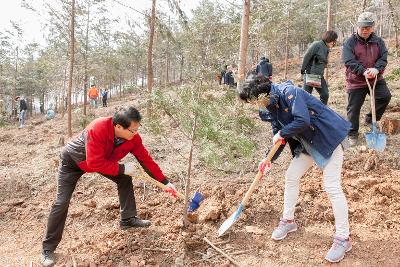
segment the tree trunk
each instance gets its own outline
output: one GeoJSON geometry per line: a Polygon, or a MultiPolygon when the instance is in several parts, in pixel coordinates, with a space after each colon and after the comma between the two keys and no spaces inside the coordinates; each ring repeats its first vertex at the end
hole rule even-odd
{"type": "Polygon", "coordinates": [[[154,35],[155,21],[155,16],[156,0],[152,0],[152,4],[151,15],[149,23],[150,24],[149,39],[148,49],[147,58],[147,89],[149,93],[152,93],[153,85],[153,66],[152,62],[153,50],[154,35]]]}
{"type": "Polygon", "coordinates": [[[87,14],[86,33],[85,47],[84,62],[85,60],[84,66],[85,70],[84,71],[84,94],[83,99],[84,97],[83,106],[83,113],[86,117],[87,111],[87,99],[88,79],[88,51],[89,35],[88,37],[89,31],[89,24],[90,4],[88,0],[87,7],[87,14]]]}
{"type": "Polygon", "coordinates": [[[290,11],[290,7],[291,3],[290,1],[287,7],[288,11],[287,15],[287,19],[285,43],[285,66],[284,75],[284,79],[287,79],[288,70],[288,66],[289,48],[289,31],[290,11]]]}
{"type": "Polygon", "coordinates": [[[366,8],[367,2],[366,0],[363,0],[363,7],[362,11],[364,12],[366,8]]]}
{"type": "Polygon", "coordinates": [[[72,137],[72,113],[71,101],[72,85],[73,79],[74,57],[75,53],[74,48],[75,48],[74,44],[75,40],[74,34],[75,36],[75,0],[71,0],[71,11],[70,32],[70,55],[69,70],[68,91],[67,97],[68,105],[68,133],[69,137],[72,137]]]}
{"type": "Polygon", "coordinates": [[[183,80],[183,74],[184,60],[184,56],[182,52],[181,56],[180,65],[179,81],[180,84],[182,84],[183,80]]]}
{"type": "Polygon", "coordinates": [[[243,8],[242,21],[241,28],[240,47],[239,52],[238,73],[237,90],[239,91],[240,86],[245,77],[246,59],[247,55],[248,43],[249,19],[250,11],[250,0],[243,0],[243,8]]]}
{"type": "Polygon", "coordinates": [[[16,106],[16,102],[14,100],[17,95],[17,91],[18,75],[18,68],[19,52],[19,48],[17,45],[16,50],[15,65],[14,82],[14,88],[12,103],[12,114],[16,116],[18,114],[16,106]]]}
{"type": "Polygon", "coordinates": [[[396,58],[398,55],[399,44],[398,35],[398,18],[396,14],[395,15],[395,10],[392,4],[392,1],[390,0],[388,0],[388,3],[392,19],[395,33],[395,52],[396,58]]]}
{"type": "MultiPolygon", "coordinates": [[[[326,30],[328,31],[332,30],[332,0],[328,0],[327,7],[327,26],[326,30]]],[[[328,69],[328,63],[327,66],[324,71],[324,74],[326,82],[328,83],[329,76],[328,69]]],[[[327,59],[329,63],[329,53],[327,59]]]]}

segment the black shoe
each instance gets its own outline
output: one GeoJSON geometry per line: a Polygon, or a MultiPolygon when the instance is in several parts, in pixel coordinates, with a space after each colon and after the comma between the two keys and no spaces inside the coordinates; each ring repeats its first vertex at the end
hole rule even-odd
{"type": "Polygon", "coordinates": [[[49,267],[53,266],[55,261],[54,260],[54,252],[49,250],[45,250],[42,252],[41,259],[41,263],[43,267],[49,267]]]}
{"type": "Polygon", "coordinates": [[[125,219],[120,221],[120,228],[123,229],[127,229],[133,227],[149,227],[151,224],[152,223],[148,220],[143,220],[136,217],[131,217],[133,218],[125,219]]]}

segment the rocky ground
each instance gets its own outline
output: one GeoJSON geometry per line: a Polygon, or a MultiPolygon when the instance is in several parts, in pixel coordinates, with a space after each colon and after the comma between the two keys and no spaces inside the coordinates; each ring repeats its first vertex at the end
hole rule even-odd
{"type": "MultiPolygon", "coordinates": [[[[210,171],[194,157],[193,190],[200,191],[208,197],[193,217],[191,225],[182,230],[182,215],[183,204],[151,186],[146,186],[136,178],[134,183],[136,198],[140,217],[152,220],[152,226],[146,229],[120,230],[118,225],[119,207],[116,187],[113,183],[97,174],[85,174],[79,182],[73,196],[62,242],[56,252],[58,266],[229,266],[229,261],[211,248],[203,239],[206,238],[228,253],[243,266],[318,266],[329,265],[323,259],[331,244],[334,229],[332,209],[321,184],[321,171],[315,166],[302,179],[300,199],[296,209],[296,213],[299,230],[281,242],[275,242],[270,239],[271,232],[278,222],[283,204],[284,172],[290,160],[288,148],[274,165],[269,176],[259,187],[252,197],[249,206],[224,237],[217,238],[217,230],[221,224],[235,209],[247,190],[256,173],[257,162],[262,156],[266,146],[262,145],[254,156],[254,167],[233,173],[224,174],[210,171]]],[[[55,120],[41,122],[41,118],[30,119],[26,128],[18,130],[15,124],[0,129],[0,266],[39,266],[39,255],[49,209],[56,195],[56,173],[60,149],[59,140],[63,136],[67,142],[66,119],[58,115],[55,120]]],[[[346,152],[343,170],[343,187],[349,203],[351,232],[354,248],[338,266],[400,266],[400,168],[399,157],[400,135],[389,135],[387,149],[382,153],[377,154],[367,149],[364,142],[346,152]]],[[[177,150],[186,156],[189,149],[188,141],[171,127],[169,135],[172,139],[168,142],[147,132],[145,120],[141,133],[145,145],[167,175],[173,178],[182,192],[183,186],[179,179],[186,174],[187,161],[176,155],[177,150]]],[[[344,116],[346,102],[342,72],[337,60],[333,60],[330,82],[331,86],[330,106],[344,116]]],[[[112,99],[108,108],[99,108],[94,111],[95,117],[111,115],[116,107],[131,104],[145,110],[144,100],[139,91],[121,101],[112,99]]],[[[394,97],[384,118],[400,118],[400,100],[399,85],[393,81],[390,86],[394,97]]],[[[253,134],[259,141],[272,139],[268,131],[253,134]]],[[[393,59],[388,71],[400,65],[393,59]]],[[[254,109],[248,108],[246,112],[256,119],[254,109]]],[[[258,126],[269,130],[269,125],[257,121],[258,126]]],[[[362,115],[367,111],[368,105],[366,101],[362,115]]],[[[79,132],[79,125],[74,125],[75,133],[79,132]]],[[[294,78],[297,67],[293,66],[292,71],[294,78]]],[[[367,128],[363,126],[361,132],[367,132],[367,128]]]]}

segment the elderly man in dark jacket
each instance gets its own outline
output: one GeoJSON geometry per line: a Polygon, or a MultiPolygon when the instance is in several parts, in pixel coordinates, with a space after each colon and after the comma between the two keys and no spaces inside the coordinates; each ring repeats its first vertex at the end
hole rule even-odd
{"type": "MultiPolygon", "coordinates": [[[[272,240],[282,240],[290,233],[297,230],[297,225],[294,219],[295,208],[299,195],[299,180],[315,162],[323,171],[323,182],[324,188],[331,202],[335,221],[336,232],[333,244],[325,259],[331,262],[337,262],[344,258],[346,252],[350,251],[352,246],[349,236],[348,208],[346,199],[341,187],[341,174],[343,159],[343,143],[347,138],[350,127],[350,123],[310,94],[294,86],[290,81],[280,84],[272,84],[263,77],[250,74],[241,88],[240,96],[241,100],[258,103],[261,120],[271,122],[274,135],[273,144],[282,139],[287,140],[294,156],[285,175],[284,205],[283,214],[278,227],[272,232],[272,240]]],[[[269,163],[265,158],[259,165],[260,171],[269,163]]],[[[283,144],[273,158],[275,160],[283,148],[283,144]]]]}
{"type": "MultiPolygon", "coordinates": [[[[388,51],[382,38],[378,37],[374,32],[374,27],[376,18],[374,14],[370,12],[364,12],[359,17],[357,23],[358,25],[357,32],[348,38],[343,45],[342,58],[346,68],[346,86],[348,98],[347,112],[347,116],[352,125],[349,135],[350,144],[354,145],[357,144],[358,136],[360,111],[362,106],[369,91],[365,77],[368,78],[371,85],[373,84],[373,80],[377,77],[377,81],[375,91],[376,115],[378,122],[383,115],[385,110],[391,99],[391,94],[382,75],[387,64],[387,55],[388,51]]],[[[372,121],[372,116],[370,111],[366,116],[365,123],[370,125],[372,121]]]]}

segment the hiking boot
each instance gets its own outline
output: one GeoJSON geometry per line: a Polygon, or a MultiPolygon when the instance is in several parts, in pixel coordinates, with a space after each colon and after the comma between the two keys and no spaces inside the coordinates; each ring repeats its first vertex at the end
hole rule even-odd
{"type": "Polygon", "coordinates": [[[353,147],[357,145],[358,143],[358,136],[354,135],[350,135],[348,138],[349,143],[350,147],[353,147]]]}
{"type": "Polygon", "coordinates": [[[352,248],[352,246],[350,238],[344,239],[338,237],[334,237],[333,243],[325,258],[328,261],[332,263],[336,263],[340,261],[344,258],[346,252],[350,251],[352,248]]]}
{"type": "Polygon", "coordinates": [[[54,252],[49,250],[44,250],[41,255],[41,261],[40,261],[43,267],[50,267],[54,265],[54,252]]]}
{"type": "Polygon", "coordinates": [[[147,227],[151,225],[151,222],[148,220],[142,220],[136,217],[131,217],[133,218],[124,219],[120,221],[120,228],[123,229],[127,229],[133,227],[147,227]]]}
{"type": "Polygon", "coordinates": [[[278,226],[273,232],[271,238],[276,241],[284,239],[287,235],[289,233],[293,232],[297,230],[297,225],[294,220],[292,222],[288,222],[288,220],[281,218],[278,226]]]}

